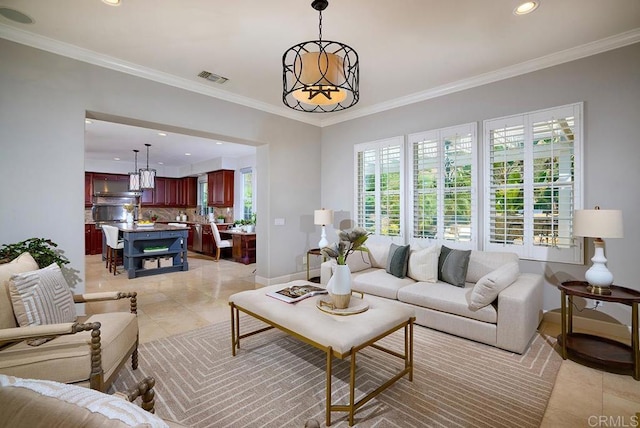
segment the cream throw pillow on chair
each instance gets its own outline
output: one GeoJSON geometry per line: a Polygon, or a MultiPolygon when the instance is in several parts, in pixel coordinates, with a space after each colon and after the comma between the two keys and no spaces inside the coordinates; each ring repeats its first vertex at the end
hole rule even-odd
{"type": "MultiPolygon", "coordinates": [[[[76,322],[77,316],[72,293],[58,265],[54,263],[42,269],[13,275],[9,283],[9,290],[15,316],[20,327],[72,322],[76,322]]],[[[34,339],[27,342],[31,345],[36,346],[45,342],[45,339],[34,339]]]]}

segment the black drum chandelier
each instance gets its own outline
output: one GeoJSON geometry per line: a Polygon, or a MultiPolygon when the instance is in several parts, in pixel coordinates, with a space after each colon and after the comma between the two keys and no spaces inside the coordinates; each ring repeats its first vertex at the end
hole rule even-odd
{"type": "Polygon", "coordinates": [[[328,5],[328,0],[314,0],[311,5],[319,14],[319,39],[305,42],[295,45],[286,51],[283,56],[283,103],[294,110],[316,113],[334,112],[346,109],[356,104],[359,99],[359,65],[357,52],[347,45],[339,42],[322,40],[322,12],[328,5]]]}

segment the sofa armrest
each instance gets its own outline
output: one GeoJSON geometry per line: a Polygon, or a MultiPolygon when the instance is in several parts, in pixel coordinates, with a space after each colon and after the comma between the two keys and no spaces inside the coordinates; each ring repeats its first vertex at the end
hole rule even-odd
{"type": "Polygon", "coordinates": [[[332,275],[332,265],[331,261],[326,261],[321,264],[320,269],[320,279],[321,279],[320,283],[326,287],[327,284],[332,275]]]}
{"type": "Polygon", "coordinates": [[[75,304],[76,303],[99,302],[100,301],[117,300],[125,298],[130,298],[130,309],[131,313],[137,314],[137,292],[121,292],[115,291],[113,292],[87,293],[86,294],[76,295],[73,296],[75,304]]]}
{"type": "Polygon", "coordinates": [[[543,300],[543,287],[544,281],[542,275],[529,273],[522,273],[517,280],[498,295],[497,347],[520,353],[524,352],[542,320],[543,300]]]}

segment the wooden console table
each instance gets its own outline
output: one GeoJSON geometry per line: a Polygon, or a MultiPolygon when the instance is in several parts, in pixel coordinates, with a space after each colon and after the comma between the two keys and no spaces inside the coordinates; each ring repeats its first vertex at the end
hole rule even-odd
{"type": "Polygon", "coordinates": [[[631,373],[635,380],[640,380],[640,345],[638,311],[640,300],[640,292],[635,290],[619,286],[611,285],[611,295],[596,295],[587,290],[588,283],[581,281],[567,281],[558,286],[561,292],[562,298],[561,312],[562,320],[562,332],[558,337],[558,342],[561,346],[563,360],[569,356],[573,357],[579,362],[583,361],[598,368],[615,372],[631,373]],[[573,332],[573,296],[627,305],[632,307],[632,321],[631,346],[614,340],[589,334],[573,332]]]}

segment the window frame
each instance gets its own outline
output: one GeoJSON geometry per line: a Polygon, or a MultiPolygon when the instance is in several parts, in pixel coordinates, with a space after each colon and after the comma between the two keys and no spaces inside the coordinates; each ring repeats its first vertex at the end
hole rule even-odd
{"type": "Polygon", "coordinates": [[[405,180],[409,185],[407,216],[408,243],[425,246],[434,245],[445,245],[450,248],[467,250],[469,249],[478,250],[480,227],[478,220],[478,174],[479,166],[477,121],[464,124],[415,133],[408,135],[407,148],[407,174],[405,180]],[[443,172],[446,168],[445,163],[445,141],[455,135],[468,135],[471,140],[471,158],[470,162],[471,168],[471,184],[469,189],[471,198],[470,235],[469,241],[445,239],[445,180],[443,172]],[[436,192],[437,197],[436,233],[435,238],[419,237],[414,235],[417,218],[415,214],[416,209],[415,202],[416,190],[414,181],[415,165],[416,161],[414,146],[426,140],[431,140],[437,143],[438,170],[436,192]]]}
{"type": "Polygon", "coordinates": [[[360,197],[359,157],[359,153],[367,151],[375,151],[375,186],[374,195],[375,199],[374,230],[371,235],[384,237],[394,242],[404,242],[405,230],[406,226],[405,215],[406,206],[405,199],[405,141],[403,136],[397,136],[371,142],[354,144],[354,157],[353,161],[354,169],[354,204],[353,208],[354,216],[354,221],[357,226],[366,228],[362,218],[364,214],[360,212],[359,207],[360,197]],[[398,215],[399,229],[397,235],[382,234],[381,199],[381,190],[380,185],[381,171],[380,154],[383,149],[399,147],[399,155],[398,159],[399,165],[399,211],[398,215]]]}
{"type": "Polygon", "coordinates": [[[534,180],[534,164],[535,154],[533,125],[542,121],[549,121],[570,116],[574,117],[573,138],[573,181],[572,208],[567,213],[570,217],[568,229],[571,230],[575,210],[583,207],[583,150],[584,144],[583,135],[583,102],[550,108],[483,121],[483,177],[484,187],[482,216],[483,220],[483,250],[488,251],[510,251],[518,254],[521,259],[540,261],[580,264],[584,262],[582,240],[569,235],[565,237],[571,241],[568,248],[561,248],[555,245],[549,246],[536,245],[533,238],[535,225],[534,216],[534,195],[536,187],[534,180]],[[492,194],[491,162],[492,152],[491,130],[523,125],[523,201],[523,222],[522,245],[491,242],[492,208],[491,202],[492,194]]]}

